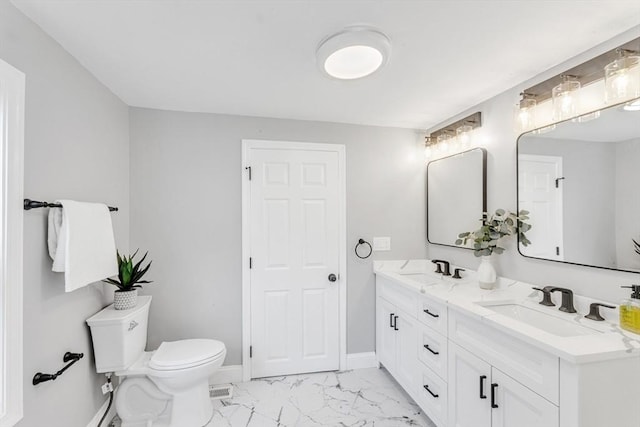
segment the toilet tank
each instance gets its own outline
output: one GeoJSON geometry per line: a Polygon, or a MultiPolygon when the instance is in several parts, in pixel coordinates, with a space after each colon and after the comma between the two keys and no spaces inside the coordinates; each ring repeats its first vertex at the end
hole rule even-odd
{"type": "Polygon", "coordinates": [[[111,305],[86,320],[90,327],[94,350],[96,369],[97,373],[113,372],[125,370],[138,359],[145,349],[147,337],[148,318],[151,296],[138,296],[136,308],[126,310],[117,310],[111,305]]]}

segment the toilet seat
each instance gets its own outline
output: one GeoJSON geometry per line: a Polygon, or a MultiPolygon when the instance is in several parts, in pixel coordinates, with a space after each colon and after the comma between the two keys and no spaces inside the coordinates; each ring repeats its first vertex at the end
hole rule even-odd
{"type": "Polygon", "coordinates": [[[163,342],[149,360],[148,367],[153,370],[160,371],[168,371],[186,369],[206,364],[220,357],[224,357],[226,353],[226,349],[224,343],[216,340],[206,339],[188,339],[170,342],[163,342]]]}

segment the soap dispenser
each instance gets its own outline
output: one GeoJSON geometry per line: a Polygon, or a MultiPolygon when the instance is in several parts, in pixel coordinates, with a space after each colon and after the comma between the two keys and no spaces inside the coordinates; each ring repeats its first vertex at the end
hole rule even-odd
{"type": "Polygon", "coordinates": [[[630,286],[622,286],[622,288],[628,288],[632,289],[631,297],[622,301],[619,309],[620,313],[620,326],[624,329],[640,335],[640,285],[632,285],[630,286]]]}

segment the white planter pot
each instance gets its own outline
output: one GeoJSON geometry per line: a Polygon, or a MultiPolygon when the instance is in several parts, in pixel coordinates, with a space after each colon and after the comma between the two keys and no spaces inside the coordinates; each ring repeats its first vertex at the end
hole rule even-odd
{"type": "Polygon", "coordinates": [[[496,271],[493,265],[493,260],[491,255],[489,256],[481,256],[481,263],[477,271],[477,276],[480,288],[485,289],[493,289],[496,283],[497,277],[496,271]]]}
{"type": "Polygon", "coordinates": [[[114,308],[117,310],[127,310],[136,307],[137,303],[137,298],[138,292],[136,288],[132,290],[123,292],[118,290],[114,292],[114,308]]]}

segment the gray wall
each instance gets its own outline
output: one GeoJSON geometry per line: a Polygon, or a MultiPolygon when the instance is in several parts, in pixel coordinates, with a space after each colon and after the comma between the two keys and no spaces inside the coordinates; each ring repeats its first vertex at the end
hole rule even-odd
{"type": "Polygon", "coordinates": [[[425,235],[425,170],[421,138],[412,130],[394,129],[338,124],[164,111],[132,108],[130,113],[131,133],[131,247],[149,251],[155,265],[151,276],[155,283],[144,288],[144,292],[154,296],[150,317],[149,346],[155,348],[161,341],[193,337],[208,337],[223,340],[229,349],[225,364],[241,364],[241,181],[243,174],[241,163],[241,139],[259,139],[346,144],[347,184],[348,299],[348,353],[373,351],[375,347],[374,312],[375,295],[372,259],[420,258],[426,256],[425,235]],[[367,261],[358,260],[351,250],[360,236],[368,240],[375,236],[391,236],[392,252],[378,252],[367,261]]]}
{"type": "MultiPolygon", "coordinates": [[[[514,128],[513,117],[515,106],[519,99],[519,93],[528,87],[547,79],[636,37],[640,36],[640,26],[575,57],[532,79],[478,105],[472,107],[432,129],[433,130],[462,118],[476,111],[481,111],[483,115],[482,128],[478,129],[476,135],[484,144],[488,152],[488,210],[503,208],[516,211],[516,140],[518,136],[514,128]]],[[[538,285],[549,284],[571,287],[576,293],[615,303],[628,295],[627,290],[620,289],[619,285],[636,283],[640,277],[634,273],[626,273],[526,258],[517,253],[515,242],[511,241],[507,246],[507,251],[496,259],[496,269],[500,275],[525,281],[538,285]]],[[[457,248],[450,248],[434,245],[428,245],[428,254],[430,258],[441,258],[448,259],[460,265],[475,269],[479,264],[479,260],[469,251],[457,248]]]]}
{"type": "MultiPolygon", "coordinates": [[[[25,190],[25,197],[49,201],[60,198],[107,202],[120,207],[121,211],[113,215],[117,243],[120,248],[127,248],[129,211],[128,108],[92,76],[73,58],[7,1],[0,1],[0,58],[26,73],[25,190]]],[[[95,373],[89,332],[84,320],[99,310],[111,299],[111,295],[103,295],[101,284],[93,285],[65,294],[62,274],[51,272],[51,262],[46,252],[46,209],[25,212],[24,231],[24,393],[25,415],[18,427],[84,427],[96,413],[105,400],[99,388],[105,378],[95,373]],[[32,386],[31,379],[36,372],[54,372],[62,367],[62,355],[67,351],[84,352],[85,357],[54,382],[32,386]]]]}
{"type": "Polygon", "coordinates": [[[565,179],[562,183],[563,207],[563,260],[583,264],[607,266],[616,266],[616,237],[612,230],[612,213],[615,209],[616,193],[615,189],[616,179],[616,146],[609,142],[593,142],[530,136],[520,139],[519,154],[532,154],[562,157],[562,174],[565,179]]]}

